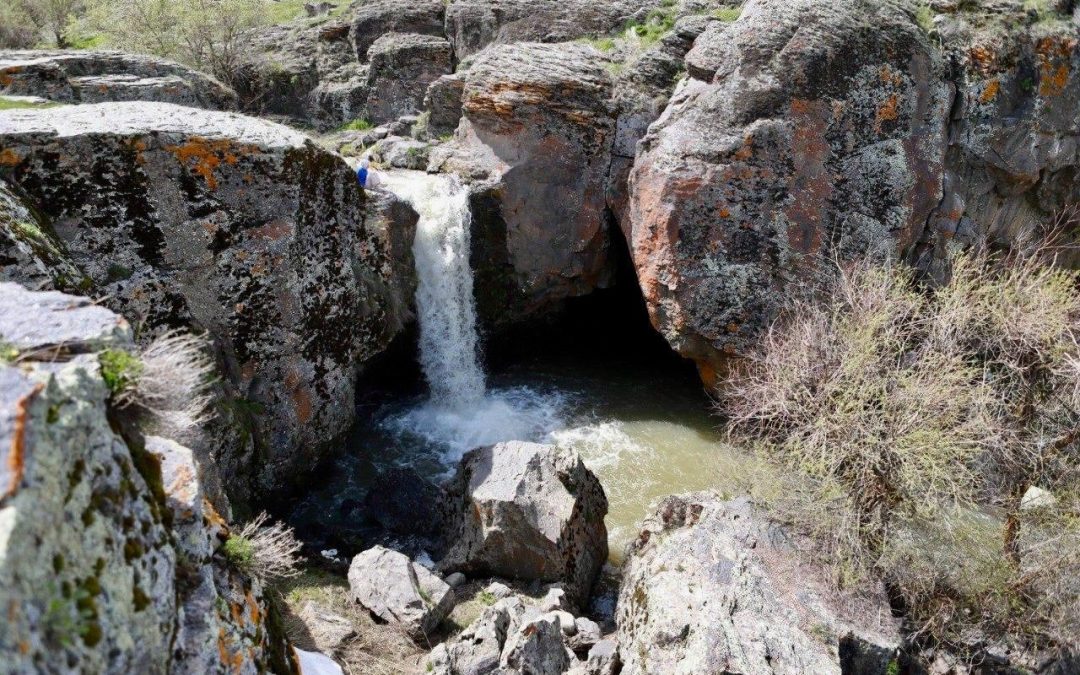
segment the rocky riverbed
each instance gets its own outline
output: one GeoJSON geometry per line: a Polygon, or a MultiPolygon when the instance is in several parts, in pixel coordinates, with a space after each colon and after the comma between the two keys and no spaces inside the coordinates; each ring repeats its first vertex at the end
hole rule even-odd
{"type": "MultiPolygon", "coordinates": [[[[194,69],[154,57],[102,51],[0,51],[0,151],[0,602],[0,673],[73,672],[432,672],[446,674],[721,674],[1078,673],[1080,664],[1068,645],[1009,646],[976,634],[929,650],[886,584],[844,592],[806,553],[813,546],[726,482],[709,480],[707,457],[692,481],[659,469],[698,451],[668,426],[650,469],[673,484],[636,488],[651,515],[626,517],[618,478],[558,436],[542,396],[508,394],[493,364],[553,347],[581,359],[589,330],[593,346],[696,377],[691,389],[713,391],[790,302],[822,291],[836,262],[873,257],[905,263],[932,286],[950,279],[950,255],[974,244],[1005,251],[1039,240],[1049,222],[1065,242],[1078,239],[1074,206],[1080,202],[1080,7],[1070,0],[745,0],[374,0],[252,34],[232,87],[194,69]],[[206,416],[184,434],[134,414],[114,367],[176,333],[198,335],[213,371],[206,416]],[[236,550],[242,523],[263,509],[293,522],[307,545],[302,577],[264,584],[236,550]],[[353,486],[335,475],[358,442],[382,456],[363,494],[345,495],[328,515],[318,490],[353,486]],[[418,449],[405,432],[422,436],[440,471],[415,472],[418,449]],[[369,157],[383,184],[360,187],[353,170],[369,157]]],[[[1080,256],[1065,248],[1057,262],[1075,269],[1080,256]]]]}

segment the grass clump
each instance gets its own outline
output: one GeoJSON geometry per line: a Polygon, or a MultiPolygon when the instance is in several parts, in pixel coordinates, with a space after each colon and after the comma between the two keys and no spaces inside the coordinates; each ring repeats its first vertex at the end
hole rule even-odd
{"type": "Polygon", "coordinates": [[[13,363],[18,359],[20,352],[15,346],[8,342],[0,340],[0,362],[7,363],[13,363]]]}
{"type": "Polygon", "coordinates": [[[0,96],[0,111],[6,110],[25,109],[41,109],[59,106],[59,103],[49,102],[43,102],[29,101],[10,97],[0,96]]]}
{"type": "Polygon", "coordinates": [[[131,395],[130,393],[142,375],[144,367],[139,357],[123,349],[110,349],[100,352],[98,356],[102,377],[113,398],[122,399],[131,395]]]}
{"type": "Polygon", "coordinates": [[[721,8],[714,11],[712,16],[724,22],[731,23],[739,19],[742,13],[742,9],[739,7],[735,7],[731,8],[721,8]]]}
{"type": "Polygon", "coordinates": [[[258,515],[238,532],[231,535],[221,547],[226,558],[233,567],[264,582],[297,576],[300,572],[299,567],[300,563],[299,552],[302,545],[296,538],[292,529],[279,522],[267,525],[268,516],[265,512],[258,515]]]}
{"type": "Polygon", "coordinates": [[[357,118],[339,127],[338,131],[366,131],[374,128],[374,124],[365,118],[357,118]]]}
{"type": "Polygon", "coordinates": [[[926,33],[930,33],[934,27],[935,12],[928,2],[923,2],[918,5],[914,18],[916,22],[926,33]]]}
{"type": "Polygon", "coordinates": [[[761,348],[736,374],[721,395],[720,409],[730,418],[732,436],[803,478],[770,504],[784,517],[815,537],[839,584],[853,586],[869,579],[883,578],[899,594],[920,635],[949,643],[973,627],[1024,646],[1050,642],[1075,648],[1080,644],[1080,581],[1066,571],[1080,565],[1080,297],[1080,274],[1056,267],[1058,253],[1045,246],[1026,254],[961,256],[954,260],[952,281],[942,289],[926,289],[903,267],[864,263],[842,271],[826,300],[797,300],[765,336],[761,348]],[[1041,509],[1024,507],[1024,499],[1034,487],[1051,494],[1041,509]]]}

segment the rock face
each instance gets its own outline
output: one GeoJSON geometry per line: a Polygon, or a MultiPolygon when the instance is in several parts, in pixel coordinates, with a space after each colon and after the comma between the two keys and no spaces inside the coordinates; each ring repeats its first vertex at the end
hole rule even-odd
{"type": "Polygon", "coordinates": [[[625,675],[728,672],[761,675],[806,673],[825,674],[847,672],[884,673],[900,644],[899,623],[893,619],[883,590],[875,597],[855,598],[842,597],[819,570],[802,563],[794,543],[784,532],[755,513],[746,499],[724,502],[713,496],[703,494],[668,498],[646,522],[638,539],[629,548],[617,609],[619,651],[625,675]],[[847,654],[859,654],[858,664],[844,662],[847,654]]]}
{"type": "Polygon", "coordinates": [[[610,100],[612,84],[601,53],[584,44],[517,44],[493,47],[480,56],[465,75],[462,121],[455,154],[443,162],[441,167],[478,179],[472,193],[474,247],[471,258],[476,279],[478,311],[489,324],[510,321],[533,313],[564,298],[581,295],[608,284],[612,278],[605,207],[605,189],[614,125],[610,100]]]}
{"type": "MultiPolygon", "coordinates": [[[[999,1],[988,6],[939,15],[934,28],[955,71],[949,75],[958,88],[951,117],[944,200],[930,220],[917,264],[943,280],[947,274],[942,261],[949,243],[969,244],[985,238],[994,246],[1007,246],[1024,239],[1040,239],[1039,223],[1051,223],[1061,211],[1076,204],[1080,197],[1077,167],[1080,163],[1080,52],[1076,19],[1032,21],[1027,4],[999,1]]],[[[1080,255],[1075,252],[1061,261],[1074,267],[1080,264],[1080,255]]],[[[1076,238],[1076,221],[1063,223],[1076,238]]]]}
{"type": "Polygon", "coordinates": [[[0,673],[67,672],[74,667],[94,672],[195,673],[220,672],[292,672],[290,649],[267,621],[268,608],[258,588],[227,567],[214,553],[227,533],[221,520],[204,501],[191,451],[169,440],[116,433],[110,416],[109,395],[95,352],[105,348],[132,348],[131,330],[121,317],[81,299],[53,292],[32,293],[14,284],[0,283],[0,339],[19,353],[17,366],[0,365],[0,443],[7,454],[0,475],[0,602],[5,608],[5,621],[0,624],[0,673]],[[35,314],[35,326],[27,326],[24,311],[9,311],[16,305],[35,314]]]}
{"type": "Polygon", "coordinates": [[[450,489],[454,520],[448,540],[452,547],[440,564],[440,569],[460,571],[470,576],[489,574],[521,579],[563,582],[572,602],[580,603],[586,598],[597,574],[607,558],[607,539],[604,518],[607,512],[607,501],[600,483],[574,452],[554,447],[520,442],[509,442],[472,451],[465,456],[450,489]]]}
{"type": "Polygon", "coordinates": [[[368,202],[346,163],[286,127],[246,117],[152,103],[116,103],[7,113],[0,117],[0,174],[31,202],[94,291],[148,335],[170,327],[187,326],[210,332],[230,396],[223,412],[227,428],[240,435],[241,448],[219,450],[216,459],[234,495],[242,497],[286,483],[297,468],[310,466],[324,447],[352,423],[356,368],[386,345],[408,317],[409,275],[395,276],[412,265],[408,245],[416,218],[387,200],[368,202]]]}
{"type": "Polygon", "coordinates": [[[420,111],[428,86],[441,76],[452,72],[453,68],[451,46],[444,38],[427,35],[408,33],[391,33],[381,37],[372,44],[367,53],[369,63],[367,116],[368,120],[377,124],[393,121],[404,115],[413,114],[420,111]]]}
{"type": "Polygon", "coordinates": [[[735,24],[712,23],[685,58],[691,77],[643,140],[630,181],[629,223],[623,223],[652,320],[676,350],[697,362],[707,382],[712,380],[727,354],[745,353],[795,287],[812,286],[833,257],[845,258],[870,252],[900,255],[915,244],[929,215],[941,199],[944,135],[950,92],[926,35],[899,4],[811,0],[749,0],[735,24]]]}
{"type": "Polygon", "coordinates": [[[96,103],[114,101],[155,101],[216,110],[236,109],[237,96],[231,89],[209,76],[176,63],[149,56],[107,51],[0,51],[0,95],[34,96],[63,103],[96,103]]]}
{"type": "Polygon", "coordinates": [[[381,620],[399,625],[417,640],[424,640],[452,610],[455,603],[453,590],[442,580],[424,567],[413,562],[405,555],[377,545],[353,557],[348,575],[352,598],[381,620]]]}

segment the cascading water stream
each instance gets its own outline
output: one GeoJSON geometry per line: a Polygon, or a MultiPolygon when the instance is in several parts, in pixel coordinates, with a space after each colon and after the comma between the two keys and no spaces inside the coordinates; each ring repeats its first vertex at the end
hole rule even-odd
{"type": "Polygon", "coordinates": [[[386,183],[390,190],[410,203],[419,215],[413,250],[418,278],[416,300],[420,330],[420,361],[434,403],[443,408],[464,411],[476,407],[485,395],[485,380],[478,353],[472,271],[469,264],[471,214],[469,210],[467,190],[453,177],[409,172],[386,173],[386,183]]]}
{"type": "Polygon", "coordinates": [[[562,425],[560,396],[542,395],[526,387],[487,391],[479,353],[472,271],[469,264],[471,214],[468,207],[468,192],[454,177],[410,171],[397,171],[384,174],[385,187],[411,204],[420,215],[413,250],[419,283],[416,298],[420,335],[420,362],[431,396],[419,405],[387,418],[382,424],[394,432],[417,439],[439,450],[450,467],[468,449],[508,440],[541,440],[562,425]]]}

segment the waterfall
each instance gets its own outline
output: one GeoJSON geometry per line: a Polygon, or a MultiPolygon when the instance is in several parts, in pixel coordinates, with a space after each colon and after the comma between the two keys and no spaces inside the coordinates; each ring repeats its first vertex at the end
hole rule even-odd
{"type": "Polygon", "coordinates": [[[479,354],[472,270],[469,264],[471,216],[467,190],[455,177],[410,171],[393,171],[380,175],[386,188],[411,204],[420,215],[413,247],[418,281],[416,301],[420,333],[420,363],[430,391],[429,398],[405,410],[390,411],[380,424],[406,442],[435,450],[450,470],[464,452],[477,447],[510,440],[543,440],[555,429],[562,427],[564,402],[561,394],[540,392],[524,387],[486,389],[486,379],[479,354]]]}
{"type": "Polygon", "coordinates": [[[418,279],[416,301],[420,330],[420,362],[431,392],[432,402],[445,409],[464,410],[475,408],[484,397],[485,380],[479,359],[472,271],[469,264],[471,214],[469,210],[467,190],[454,177],[413,172],[393,172],[386,174],[386,187],[412,205],[419,215],[413,251],[418,279]]]}

